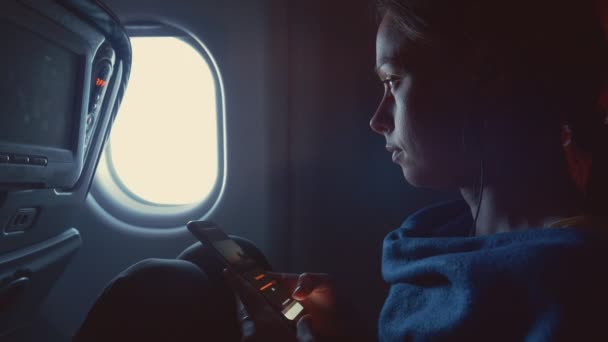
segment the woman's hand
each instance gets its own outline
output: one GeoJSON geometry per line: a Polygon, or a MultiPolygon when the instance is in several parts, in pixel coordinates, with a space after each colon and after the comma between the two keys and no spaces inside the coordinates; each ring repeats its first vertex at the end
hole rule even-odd
{"type": "Polygon", "coordinates": [[[314,335],[323,338],[336,338],[345,335],[345,322],[340,313],[345,310],[343,302],[339,300],[334,284],[330,276],[326,274],[310,273],[296,274],[274,273],[267,274],[273,278],[278,280],[292,295],[292,297],[301,303],[305,309],[308,316],[306,320],[314,335]]]}
{"type": "Polygon", "coordinates": [[[298,321],[296,330],[290,328],[277,311],[270,306],[259,292],[248,282],[243,277],[228,270],[224,270],[224,275],[228,284],[235,292],[238,296],[239,313],[242,330],[242,341],[250,342],[267,341],[299,341],[314,342],[315,340],[313,336],[309,317],[303,317],[298,321]]]}
{"type": "Polygon", "coordinates": [[[247,319],[242,319],[243,341],[303,341],[310,342],[315,341],[319,338],[323,339],[340,340],[345,337],[345,322],[339,313],[341,312],[335,289],[329,276],[325,274],[316,274],[306,273],[301,275],[293,274],[269,273],[268,276],[275,279],[304,306],[307,314],[300,318],[297,324],[296,332],[289,328],[280,315],[266,301],[258,291],[242,277],[229,271],[225,271],[226,279],[228,283],[238,295],[246,313],[247,319]]]}

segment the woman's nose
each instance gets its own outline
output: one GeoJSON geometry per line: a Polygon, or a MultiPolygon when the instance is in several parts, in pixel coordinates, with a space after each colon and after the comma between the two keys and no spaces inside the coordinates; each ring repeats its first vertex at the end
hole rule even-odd
{"type": "Polygon", "coordinates": [[[390,112],[390,107],[387,102],[387,98],[385,96],[372,117],[370,121],[370,126],[373,131],[379,134],[383,135],[391,132],[394,128],[393,116],[390,112]]]}

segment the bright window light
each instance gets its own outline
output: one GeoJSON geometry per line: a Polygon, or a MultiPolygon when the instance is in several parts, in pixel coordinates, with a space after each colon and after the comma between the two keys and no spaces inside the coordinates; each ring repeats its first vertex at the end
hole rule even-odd
{"type": "Polygon", "coordinates": [[[218,148],[216,84],[209,65],[199,52],[182,40],[171,37],[132,37],[133,58],[131,75],[125,95],[110,137],[111,161],[117,176],[125,187],[135,195],[148,202],[164,205],[183,205],[202,201],[212,190],[218,176],[218,148]]]}

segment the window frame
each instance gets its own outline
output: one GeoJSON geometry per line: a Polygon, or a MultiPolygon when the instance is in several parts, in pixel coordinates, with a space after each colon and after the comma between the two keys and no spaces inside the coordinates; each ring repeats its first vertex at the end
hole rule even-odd
{"type": "Polygon", "coordinates": [[[226,185],[227,171],[225,109],[225,97],[221,74],[216,62],[207,47],[198,39],[184,30],[165,24],[154,22],[134,22],[125,25],[129,37],[174,37],[183,41],[197,51],[210,68],[215,83],[216,101],[217,149],[217,161],[218,171],[214,186],[207,196],[197,203],[182,205],[160,204],[150,202],[142,198],[129,189],[118,176],[113,166],[111,155],[111,140],[109,135],[98,165],[94,179],[89,194],[89,199],[94,203],[90,207],[101,211],[119,221],[133,227],[149,229],[167,228],[177,228],[184,229],[186,223],[190,220],[205,219],[214,211],[220,202],[226,185]]]}

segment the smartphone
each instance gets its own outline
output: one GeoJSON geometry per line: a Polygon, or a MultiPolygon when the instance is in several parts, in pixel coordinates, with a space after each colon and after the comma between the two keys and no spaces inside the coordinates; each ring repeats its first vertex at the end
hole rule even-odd
{"type": "Polygon", "coordinates": [[[278,281],[270,278],[266,273],[263,268],[258,265],[253,258],[249,257],[239,245],[222,231],[215,223],[208,221],[192,221],[187,224],[188,230],[198,239],[204,244],[211,247],[225,264],[230,269],[239,274],[256,288],[271,306],[281,314],[289,323],[295,323],[304,313],[304,309],[301,304],[292,298],[291,296],[278,281]]]}

